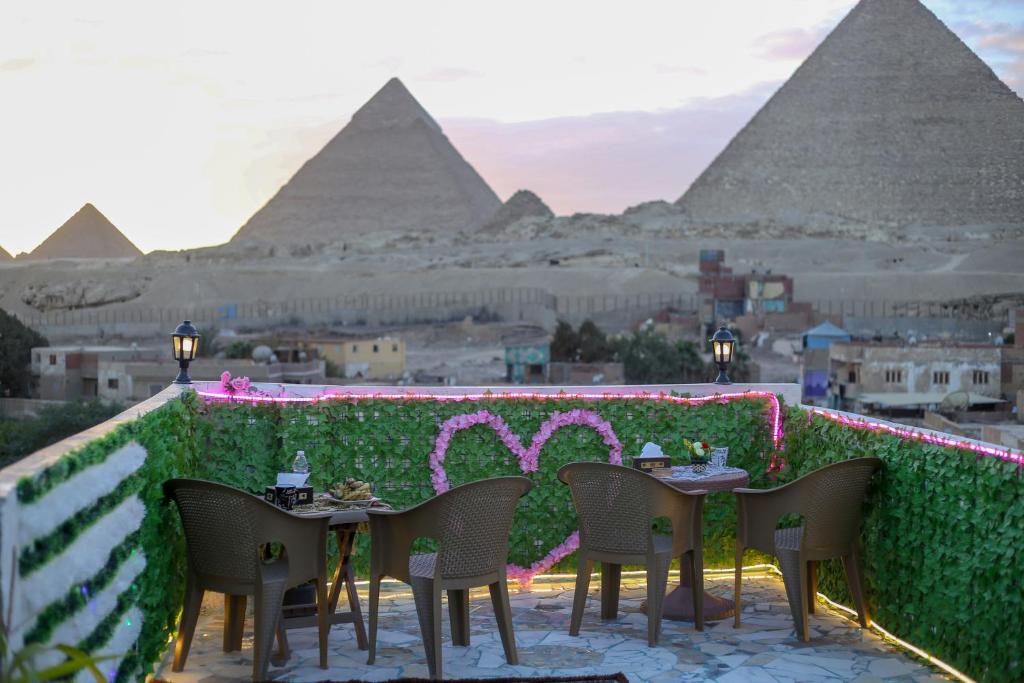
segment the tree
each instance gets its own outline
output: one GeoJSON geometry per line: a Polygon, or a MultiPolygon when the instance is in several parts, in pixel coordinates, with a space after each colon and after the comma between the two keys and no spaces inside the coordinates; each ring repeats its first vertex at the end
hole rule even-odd
{"type": "Polygon", "coordinates": [[[25,397],[30,396],[31,378],[31,348],[42,347],[50,345],[45,337],[22,323],[15,317],[0,308],[0,396],[25,397]]]}
{"type": "MultiPolygon", "coordinates": [[[[737,344],[735,348],[732,361],[729,366],[727,372],[728,376],[731,381],[741,383],[750,382],[752,378],[752,374],[749,355],[744,352],[741,347],[737,344]]],[[[705,369],[709,377],[717,377],[719,370],[717,365],[712,358],[705,369]]]]}
{"type": "Polygon", "coordinates": [[[680,383],[698,383],[705,382],[709,379],[702,359],[695,343],[691,341],[679,340],[676,344],[676,351],[679,358],[678,364],[680,372],[680,383]]]}
{"type": "Polygon", "coordinates": [[[611,360],[613,353],[605,334],[597,325],[590,320],[586,320],[581,324],[576,336],[578,341],[578,358],[580,362],[589,363],[605,362],[611,360]]]}
{"type": "Polygon", "coordinates": [[[0,467],[5,466],[25,456],[60,440],[89,428],[121,412],[123,408],[119,403],[110,403],[94,401],[77,401],[44,407],[37,418],[21,420],[0,420],[0,467]]]}
{"type": "Polygon", "coordinates": [[[680,383],[682,376],[682,367],[678,350],[664,336],[647,329],[642,329],[619,339],[616,350],[616,356],[623,363],[626,382],[632,384],[680,383]]]}
{"type": "Polygon", "coordinates": [[[578,337],[569,323],[563,320],[559,320],[552,340],[550,344],[550,355],[552,361],[561,362],[575,362],[578,351],[579,343],[578,337]]]}

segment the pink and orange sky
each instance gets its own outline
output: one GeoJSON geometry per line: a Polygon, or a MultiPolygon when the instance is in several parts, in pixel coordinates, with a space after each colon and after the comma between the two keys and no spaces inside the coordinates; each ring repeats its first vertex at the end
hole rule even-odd
{"type": "MultiPolygon", "coordinates": [[[[180,2],[160,7],[122,1],[64,2],[8,4],[0,32],[0,245],[13,253],[31,250],[85,202],[92,202],[144,251],[193,247],[223,242],[348,121],[352,113],[391,76],[399,76],[503,200],[520,187],[536,191],[557,213],[614,212],[650,199],[674,200],[856,2],[850,0],[732,0],[728,2],[553,2],[482,3],[473,1],[349,3],[327,2],[180,2]]],[[[925,0],[925,4],[974,49],[1017,94],[1024,93],[1024,0],[925,0]]]]}

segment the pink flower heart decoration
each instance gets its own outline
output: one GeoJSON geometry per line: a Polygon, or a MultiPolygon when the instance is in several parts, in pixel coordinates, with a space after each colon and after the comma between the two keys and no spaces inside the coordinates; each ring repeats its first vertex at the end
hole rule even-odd
{"type": "MultiPolygon", "coordinates": [[[[439,495],[451,488],[444,467],[444,459],[452,437],[457,432],[481,424],[489,425],[499,436],[508,449],[517,456],[521,471],[525,473],[537,471],[540,452],[547,441],[559,428],[569,425],[582,425],[595,429],[609,448],[609,463],[622,464],[622,445],[609,422],[593,411],[576,409],[565,413],[555,412],[536,432],[528,448],[524,448],[518,438],[510,429],[501,417],[486,410],[452,417],[445,421],[435,442],[435,447],[429,457],[432,485],[439,495]]],[[[546,571],[557,562],[579,548],[579,534],[576,530],[546,555],[526,568],[511,564],[507,568],[508,577],[517,580],[520,586],[527,587],[535,576],[546,571]]]]}

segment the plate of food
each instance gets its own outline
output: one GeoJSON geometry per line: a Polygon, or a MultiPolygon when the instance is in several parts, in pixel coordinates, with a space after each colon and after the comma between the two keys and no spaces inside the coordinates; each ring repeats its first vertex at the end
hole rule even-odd
{"type": "Polygon", "coordinates": [[[342,482],[329,486],[327,491],[328,497],[348,507],[356,508],[369,507],[381,500],[373,495],[371,484],[351,477],[342,482]]]}

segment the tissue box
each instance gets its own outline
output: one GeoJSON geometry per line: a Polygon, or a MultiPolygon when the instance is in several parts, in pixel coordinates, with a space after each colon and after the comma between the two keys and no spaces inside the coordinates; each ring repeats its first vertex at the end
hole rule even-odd
{"type": "Polygon", "coordinates": [[[658,469],[671,468],[671,460],[669,456],[662,455],[658,456],[637,456],[633,458],[632,463],[634,468],[649,473],[653,474],[653,470],[658,469]]]}
{"type": "Polygon", "coordinates": [[[308,504],[313,502],[313,487],[277,486],[267,486],[265,489],[265,500],[285,510],[290,510],[296,505],[308,504]]]}

